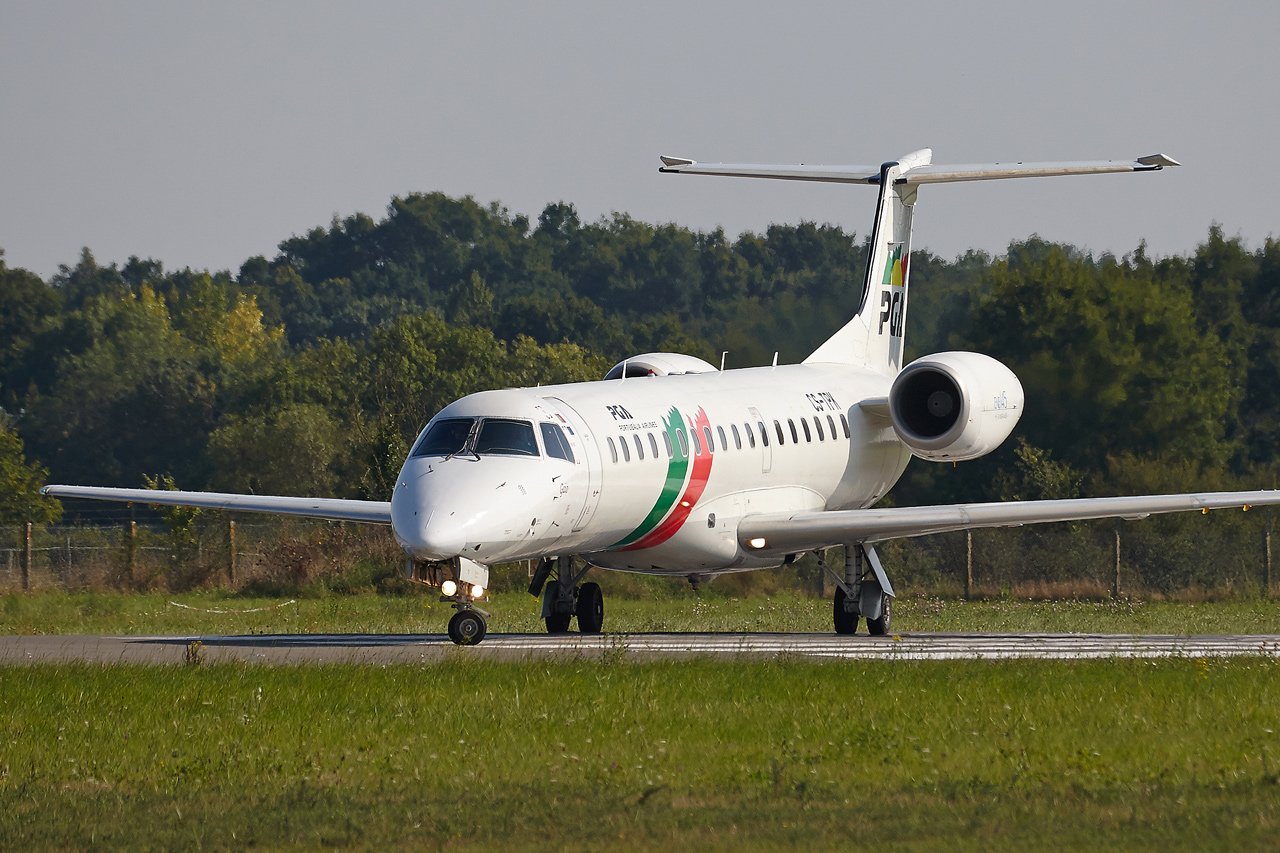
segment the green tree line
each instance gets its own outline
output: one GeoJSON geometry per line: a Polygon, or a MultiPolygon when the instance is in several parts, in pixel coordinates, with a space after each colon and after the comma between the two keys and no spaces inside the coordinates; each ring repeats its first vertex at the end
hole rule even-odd
{"type": "MultiPolygon", "coordinates": [[[[654,350],[685,352],[738,366],[800,360],[847,320],[856,306],[866,255],[864,241],[836,226],[804,222],[737,236],[639,222],[623,214],[583,223],[571,204],[549,204],[534,221],[495,205],[433,193],[394,198],[382,220],[356,214],[283,241],[275,257],[251,257],[236,271],[166,270],[160,260],[131,258],[123,265],[99,265],[89,250],[48,279],[0,264],[0,480],[15,496],[0,502],[4,519],[22,520],[42,504],[27,493],[42,478],[71,483],[140,486],[148,476],[171,475],[179,487],[385,499],[413,434],[450,400],[481,389],[595,379],[627,355],[654,350]]],[[[1188,255],[1151,259],[1142,245],[1122,257],[1098,256],[1032,237],[997,257],[974,251],[949,261],[919,250],[913,254],[907,356],[947,349],[974,349],[1001,359],[1020,376],[1028,401],[1015,438],[990,457],[953,467],[914,461],[891,499],[901,504],[1274,485],[1280,457],[1280,241],[1251,249],[1215,228],[1188,255]]]]}

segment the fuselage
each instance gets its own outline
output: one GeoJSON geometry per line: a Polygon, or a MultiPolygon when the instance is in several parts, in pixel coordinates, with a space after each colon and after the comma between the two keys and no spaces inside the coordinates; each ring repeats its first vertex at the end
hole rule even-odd
{"type": "Polygon", "coordinates": [[[891,378],[867,369],[835,364],[805,364],[676,375],[633,377],[567,385],[491,391],[470,395],[447,406],[423,429],[402,469],[391,502],[393,528],[400,545],[416,559],[439,560],[461,556],[483,564],[575,554],[605,568],[664,574],[714,573],[761,568],[778,562],[744,554],[736,535],[738,523],[746,514],[867,507],[884,495],[901,474],[910,456],[886,418],[868,412],[857,404],[887,395],[891,378]]]}

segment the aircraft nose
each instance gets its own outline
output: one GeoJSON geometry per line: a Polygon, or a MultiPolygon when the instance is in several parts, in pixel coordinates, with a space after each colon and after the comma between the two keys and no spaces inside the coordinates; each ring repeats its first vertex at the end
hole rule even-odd
{"type": "Polygon", "coordinates": [[[416,541],[410,541],[413,555],[419,559],[436,560],[443,560],[458,556],[466,546],[466,536],[462,526],[448,516],[443,516],[439,513],[433,513],[421,528],[418,536],[413,537],[416,541]]]}

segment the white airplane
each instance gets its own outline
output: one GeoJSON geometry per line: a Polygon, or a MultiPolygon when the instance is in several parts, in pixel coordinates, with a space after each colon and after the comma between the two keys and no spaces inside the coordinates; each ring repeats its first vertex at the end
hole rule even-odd
{"type": "Polygon", "coordinates": [[[709,164],[663,156],[661,172],[865,184],[879,187],[869,258],[856,315],[801,363],[725,371],[688,354],[650,353],[625,359],[598,382],[478,392],[449,404],[428,423],[412,447],[389,502],[46,485],[45,495],[294,515],[389,525],[405,554],[408,577],[436,586],[455,609],[448,632],[456,644],[476,644],[486,636],[488,614],[479,608],[493,563],[538,560],[530,593],[541,594],[547,631],[566,632],[574,615],[583,634],[602,631],[604,609],[599,585],[580,582],[590,568],[687,577],[695,585],[723,573],[780,566],[807,552],[843,545],[847,556],[836,580],[833,620],[836,633],[854,634],[862,617],[873,635],[890,631],[893,587],[872,546],[877,542],[962,529],[1109,517],[1140,518],[1156,513],[1280,504],[1277,490],[870,509],[898,480],[911,456],[938,462],[970,460],[991,452],[1011,435],[1025,399],[1018,378],[1000,362],[976,352],[943,352],[902,364],[913,211],[921,184],[976,180],[1152,171],[1180,164],[1161,154],[1125,161],[937,166],[928,148],[876,167],[709,164]]]}

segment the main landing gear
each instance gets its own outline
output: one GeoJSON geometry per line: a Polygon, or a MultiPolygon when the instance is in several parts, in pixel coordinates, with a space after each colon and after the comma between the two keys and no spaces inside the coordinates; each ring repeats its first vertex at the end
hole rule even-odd
{"type": "Polygon", "coordinates": [[[860,618],[865,617],[869,634],[879,637],[890,632],[892,624],[892,603],[894,592],[873,549],[860,542],[846,547],[846,556],[843,579],[836,575],[827,565],[820,554],[817,555],[821,568],[835,578],[837,585],[833,606],[833,621],[836,634],[856,634],[860,618]]]}
{"type": "Polygon", "coordinates": [[[603,598],[599,585],[592,582],[577,585],[591,567],[585,564],[580,570],[575,566],[573,557],[559,557],[553,562],[549,557],[540,561],[529,586],[529,594],[542,597],[542,615],[549,635],[568,632],[572,617],[577,616],[579,633],[596,635],[602,631],[604,617],[603,598]],[[554,567],[556,578],[549,579],[554,567]]]}

